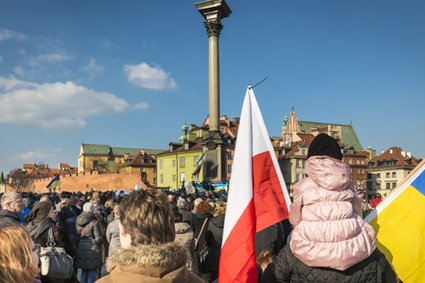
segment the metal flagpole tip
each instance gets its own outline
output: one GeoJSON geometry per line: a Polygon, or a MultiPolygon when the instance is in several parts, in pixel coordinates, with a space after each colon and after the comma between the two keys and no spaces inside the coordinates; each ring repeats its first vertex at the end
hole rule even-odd
{"type": "Polygon", "coordinates": [[[249,84],[248,87],[248,89],[252,90],[252,88],[253,88],[251,84],[249,84]]]}

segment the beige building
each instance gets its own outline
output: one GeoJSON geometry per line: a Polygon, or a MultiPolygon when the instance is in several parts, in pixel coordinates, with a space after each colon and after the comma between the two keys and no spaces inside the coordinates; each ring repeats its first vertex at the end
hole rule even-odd
{"type": "Polygon", "coordinates": [[[292,194],[294,184],[306,176],[305,171],[305,162],[307,158],[308,149],[314,137],[320,133],[325,133],[335,138],[341,146],[341,150],[343,154],[343,161],[351,167],[352,171],[352,181],[355,186],[364,186],[367,176],[367,164],[369,157],[373,152],[372,148],[364,151],[351,123],[348,125],[316,122],[300,121],[296,118],[295,113],[292,111],[289,118],[285,115],[282,131],[282,138],[278,158],[285,182],[290,194],[292,194]]]}
{"type": "Polygon", "coordinates": [[[421,160],[414,157],[410,153],[403,150],[399,147],[391,147],[378,156],[370,160],[368,164],[368,169],[367,184],[369,196],[373,199],[378,192],[384,198],[388,196],[393,189],[397,187],[412,170],[419,164],[421,160]]]}

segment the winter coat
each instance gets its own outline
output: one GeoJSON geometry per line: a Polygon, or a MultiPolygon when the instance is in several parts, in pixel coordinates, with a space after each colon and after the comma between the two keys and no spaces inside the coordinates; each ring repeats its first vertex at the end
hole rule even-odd
{"type": "Polygon", "coordinates": [[[368,257],[360,262],[343,271],[333,269],[316,267],[309,267],[296,258],[292,253],[288,245],[287,245],[279,253],[275,260],[275,274],[278,282],[283,283],[315,283],[319,282],[323,283],[327,282],[332,283],[336,282],[341,283],[397,283],[397,277],[383,254],[377,249],[368,257]]]}
{"type": "Polygon", "coordinates": [[[291,235],[290,244],[290,249],[297,258],[309,266],[320,267],[326,267],[339,270],[344,270],[363,260],[372,254],[376,247],[375,233],[372,227],[361,218],[360,200],[357,194],[352,188],[350,167],[341,161],[327,156],[313,156],[307,160],[305,170],[308,176],[294,185],[294,201],[291,207],[290,221],[295,227],[291,235]]]}
{"type": "Polygon", "coordinates": [[[211,218],[208,223],[208,227],[206,237],[206,241],[209,247],[209,255],[208,268],[210,275],[210,280],[214,280],[218,278],[219,262],[220,255],[221,251],[221,246],[223,234],[224,224],[224,219],[225,219],[224,215],[211,218]]]}
{"type": "Polygon", "coordinates": [[[109,244],[108,258],[109,257],[110,257],[115,253],[121,248],[120,238],[119,223],[119,217],[115,217],[115,219],[108,224],[106,232],[106,238],[109,244]]]}
{"type": "MultiPolygon", "coordinates": [[[[194,233],[194,238],[196,239],[201,231],[203,224],[206,218],[210,219],[211,215],[206,215],[195,213],[197,214],[193,214],[192,217],[191,226],[194,233]]],[[[203,244],[205,235],[204,235],[206,230],[207,230],[208,224],[208,220],[204,229],[205,229],[205,230],[202,236],[201,234],[200,241],[200,247],[203,244]]]]}
{"type": "Polygon", "coordinates": [[[181,246],[175,243],[169,243],[161,245],[140,245],[132,247],[128,249],[122,249],[117,253],[107,260],[107,269],[110,273],[96,282],[98,283],[119,283],[123,282],[140,283],[157,283],[161,282],[174,283],[200,283],[204,281],[194,274],[189,271],[186,266],[186,252],[181,246]]]}
{"type": "MultiPolygon", "coordinates": [[[[57,226],[53,223],[51,219],[45,219],[43,220],[35,219],[27,224],[27,228],[30,233],[31,237],[35,243],[39,244],[43,247],[46,247],[47,245],[49,229],[52,228],[53,230],[53,236],[56,246],[64,248],[67,254],[74,258],[76,255],[75,247],[73,245],[68,236],[63,229],[57,226]]],[[[65,279],[52,278],[41,276],[41,281],[44,283],[48,283],[52,282],[56,283],[69,282],[76,282],[75,279],[63,280],[65,279]]]]}
{"type": "Polygon", "coordinates": [[[68,236],[75,248],[77,247],[78,243],[78,236],[76,228],[76,220],[77,216],[74,210],[62,210],[58,212],[58,226],[62,228],[68,236]]]}
{"type": "Polygon", "coordinates": [[[80,240],[78,245],[76,261],[75,266],[84,270],[93,270],[103,265],[102,264],[101,255],[99,245],[101,241],[103,236],[101,232],[100,224],[93,214],[86,212],[82,212],[77,218],[76,222],[77,226],[77,231],[80,236],[80,240]]]}
{"type": "Polygon", "coordinates": [[[190,224],[191,222],[193,213],[190,211],[186,209],[181,208],[177,210],[179,211],[178,212],[182,214],[182,222],[185,222],[190,224]]]}
{"type": "Polygon", "coordinates": [[[223,235],[224,223],[225,218],[224,215],[220,215],[222,216],[219,216],[211,218],[208,224],[208,230],[211,231],[214,237],[215,241],[216,241],[221,244],[223,235]]]}
{"type": "Polygon", "coordinates": [[[2,209],[4,210],[0,210],[0,227],[17,225],[21,225],[21,220],[18,215],[12,212],[2,209]]]}
{"type": "Polygon", "coordinates": [[[194,234],[189,224],[184,222],[179,222],[175,223],[175,231],[176,233],[175,242],[184,247],[190,252],[193,246],[194,236],[194,234]]]}

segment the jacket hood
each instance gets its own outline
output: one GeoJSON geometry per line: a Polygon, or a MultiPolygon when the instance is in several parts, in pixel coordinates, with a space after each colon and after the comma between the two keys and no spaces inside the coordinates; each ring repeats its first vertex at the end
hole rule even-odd
{"type": "Polygon", "coordinates": [[[351,183],[351,169],[348,165],[337,159],[326,156],[314,156],[309,158],[306,162],[305,170],[308,176],[312,179],[314,183],[318,184],[322,188],[330,190],[335,190],[348,189],[351,183]]]}
{"type": "Polygon", "coordinates": [[[128,249],[121,249],[114,255],[108,258],[106,266],[108,271],[111,271],[118,266],[122,269],[128,268],[132,269],[133,266],[137,265],[140,270],[141,274],[146,274],[146,269],[148,269],[150,274],[155,277],[162,277],[166,274],[185,265],[186,263],[187,257],[185,249],[176,243],[169,243],[161,245],[140,245],[134,246],[128,249]]]}
{"type": "Polygon", "coordinates": [[[219,228],[223,228],[224,226],[224,215],[220,215],[222,216],[212,217],[214,218],[210,219],[210,223],[219,228]]]}
{"type": "Polygon", "coordinates": [[[178,222],[176,223],[175,224],[175,230],[176,234],[183,234],[189,232],[187,231],[191,231],[191,227],[188,223],[182,222],[178,222]]]}
{"type": "Polygon", "coordinates": [[[48,229],[54,225],[50,219],[38,220],[40,219],[35,219],[27,224],[27,228],[30,233],[30,234],[33,239],[37,239],[39,237],[48,229]]]}
{"type": "Polygon", "coordinates": [[[90,213],[86,212],[82,212],[77,218],[76,220],[76,224],[80,226],[80,227],[84,227],[85,226],[93,220],[95,219],[94,215],[90,213]]]}

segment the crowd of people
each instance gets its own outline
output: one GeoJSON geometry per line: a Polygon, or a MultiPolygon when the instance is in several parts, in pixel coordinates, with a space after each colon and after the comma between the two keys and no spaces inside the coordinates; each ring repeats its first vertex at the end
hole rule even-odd
{"type": "MultiPolygon", "coordinates": [[[[0,226],[0,283],[13,282],[19,283],[62,282],[71,283],[148,282],[217,282],[226,208],[226,193],[202,190],[188,194],[184,189],[176,192],[147,189],[130,192],[102,192],[42,194],[8,192],[1,195],[0,226]],[[74,272],[70,278],[62,279],[40,274],[39,248],[48,246],[49,231],[53,232],[54,243],[73,258],[74,272]]],[[[258,271],[258,282],[398,282],[396,275],[383,255],[376,247],[376,235],[371,226],[363,220],[362,201],[351,185],[351,173],[348,166],[341,161],[342,156],[336,141],[327,135],[321,134],[315,138],[310,147],[306,164],[307,177],[296,184],[289,218],[258,232],[255,237],[255,249],[258,271]]]]}

